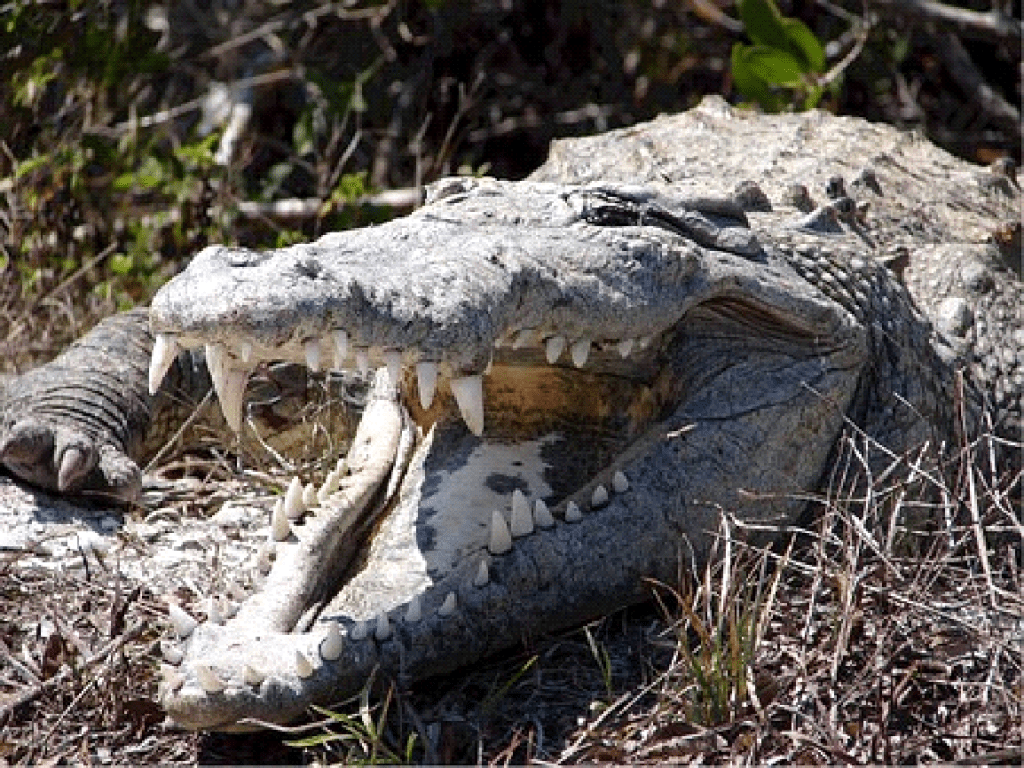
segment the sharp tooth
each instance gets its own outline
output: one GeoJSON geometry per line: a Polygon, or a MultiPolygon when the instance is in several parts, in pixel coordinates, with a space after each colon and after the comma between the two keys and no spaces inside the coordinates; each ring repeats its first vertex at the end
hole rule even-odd
{"type": "Polygon", "coordinates": [[[347,470],[347,456],[343,455],[338,458],[336,463],[335,470],[340,478],[344,476],[347,470]]]}
{"type": "Polygon", "coordinates": [[[482,559],[479,564],[477,573],[474,578],[473,581],[474,586],[479,587],[486,586],[489,582],[489,571],[488,562],[486,559],[482,559]]]}
{"type": "Polygon", "coordinates": [[[204,350],[207,368],[214,386],[217,390],[221,389],[223,385],[223,377],[226,371],[226,351],[222,344],[205,344],[204,350]]]}
{"type": "Polygon", "coordinates": [[[296,672],[299,677],[305,679],[311,677],[314,671],[313,665],[307,657],[300,651],[296,651],[295,656],[296,672]]]}
{"type": "Polygon", "coordinates": [[[285,510],[285,504],[279,501],[274,508],[271,524],[271,533],[273,541],[284,541],[288,539],[291,533],[291,530],[288,517],[285,510]]]}
{"type": "Polygon", "coordinates": [[[198,621],[178,606],[172,603],[168,607],[168,611],[169,617],[175,632],[181,638],[185,638],[189,636],[198,625],[198,621]]]}
{"type": "Polygon", "coordinates": [[[397,389],[401,380],[402,368],[402,354],[401,350],[395,349],[387,349],[384,354],[386,366],[388,371],[389,383],[391,387],[397,389]]]}
{"type": "Polygon", "coordinates": [[[316,506],[318,501],[317,496],[317,490],[314,484],[310,482],[302,489],[302,502],[305,508],[308,509],[316,506]]]}
{"type": "Polygon", "coordinates": [[[545,343],[545,352],[548,364],[555,364],[564,350],[567,342],[564,336],[557,335],[548,338],[545,343]]]}
{"type": "Polygon", "coordinates": [[[206,608],[207,620],[212,624],[219,625],[223,623],[224,619],[220,609],[220,606],[216,597],[212,595],[208,598],[206,608]]]}
{"type": "Polygon", "coordinates": [[[422,408],[426,410],[430,408],[435,393],[438,370],[437,363],[432,361],[425,361],[416,364],[419,399],[422,408]]]}
{"type": "Polygon", "coordinates": [[[510,530],[512,537],[520,537],[532,533],[534,529],[533,520],[529,503],[521,490],[517,489],[513,491],[512,502],[512,509],[510,530]]]}
{"type": "Polygon", "coordinates": [[[589,339],[584,338],[576,340],[572,343],[570,351],[573,364],[578,368],[582,368],[586,363],[589,355],[591,343],[589,339]]]}
{"type": "Polygon", "coordinates": [[[254,687],[261,685],[265,678],[264,674],[258,671],[249,665],[244,665],[242,679],[245,684],[254,687]]]}
{"type": "Polygon", "coordinates": [[[320,504],[324,503],[330,495],[336,492],[340,486],[341,475],[336,468],[329,471],[320,490],[317,493],[317,499],[320,504]]]}
{"type": "Polygon", "coordinates": [[[603,485],[598,485],[594,490],[592,494],[591,505],[592,508],[598,508],[607,504],[609,497],[607,490],[603,485]]]}
{"type": "Polygon", "coordinates": [[[351,638],[358,641],[365,639],[368,633],[368,628],[365,621],[358,621],[353,627],[350,633],[351,638]]]}
{"type": "Polygon", "coordinates": [[[347,332],[341,329],[332,331],[332,338],[334,354],[334,360],[335,368],[340,370],[348,356],[349,346],[349,341],[347,332]]]}
{"type": "Polygon", "coordinates": [[[184,657],[183,650],[177,644],[161,639],[160,644],[161,653],[164,659],[167,663],[175,666],[181,663],[184,657]]]}
{"type": "Polygon", "coordinates": [[[410,623],[418,623],[422,617],[422,604],[420,596],[416,595],[410,601],[404,617],[405,622],[410,623]]]}
{"type": "Polygon", "coordinates": [[[177,342],[174,337],[167,334],[159,333],[155,338],[150,361],[148,386],[151,396],[156,393],[166,373],[176,357],[179,350],[177,342]]]}
{"type": "Polygon", "coordinates": [[[573,501],[569,501],[566,506],[564,517],[565,521],[569,523],[579,522],[582,518],[582,513],[579,506],[573,501]]]}
{"type": "Polygon", "coordinates": [[[306,509],[304,502],[304,489],[301,482],[297,476],[291,480],[283,501],[283,511],[288,519],[296,519],[302,516],[306,509]]]}
{"type": "Polygon", "coordinates": [[[620,470],[616,470],[613,476],[612,483],[613,490],[617,493],[625,493],[629,488],[629,481],[625,474],[620,470]]]}
{"type": "Polygon", "coordinates": [[[476,375],[451,379],[450,385],[463,419],[472,433],[477,436],[481,436],[484,429],[484,408],[482,388],[482,376],[476,375]]]}
{"type": "Polygon", "coordinates": [[[449,592],[444,601],[438,610],[438,614],[442,616],[450,616],[455,613],[457,606],[457,599],[454,592],[449,592]]]}
{"type": "Polygon", "coordinates": [[[314,372],[319,372],[321,364],[321,352],[319,339],[308,339],[304,344],[304,352],[307,367],[314,372]]]}
{"type": "Polygon", "coordinates": [[[392,633],[392,629],[389,620],[388,615],[386,611],[382,611],[377,617],[374,635],[375,635],[376,639],[382,641],[388,639],[392,633]]]}
{"type": "Polygon", "coordinates": [[[634,339],[625,339],[618,342],[617,349],[622,358],[626,358],[631,354],[634,344],[634,339]]]}
{"type": "Polygon", "coordinates": [[[321,642],[319,650],[321,658],[326,661],[333,662],[340,658],[343,652],[344,642],[339,626],[337,622],[331,622],[324,640],[321,642]]]}
{"type": "Polygon", "coordinates": [[[243,363],[247,363],[251,362],[253,351],[253,346],[251,342],[243,341],[239,346],[239,356],[243,363]]]}
{"type": "Polygon", "coordinates": [[[361,374],[365,375],[369,372],[370,368],[369,352],[366,347],[356,347],[354,352],[357,369],[361,374]]]}
{"type": "Polygon", "coordinates": [[[511,348],[517,350],[530,345],[534,341],[535,335],[534,329],[520,329],[514,336],[511,348]]]}
{"type": "Polygon", "coordinates": [[[210,693],[216,693],[224,690],[225,684],[208,665],[200,664],[195,664],[194,669],[198,682],[205,692],[210,693]]]}
{"type": "Polygon", "coordinates": [[[493,353],[489,358],[486,366],[482,374],[488,376],[492,374],[493,366],[493,353]]]}
{"type": "Polygon", "coordinates": [[[554,526],[555,522],[546,503],[541,499],[537,499],[534,506],[534,519],[537,526],[544,528],[549,528],[554,526]]]}
{"type": "Polygon", "coordinates": [[[489,551],[493,554],[498,555],[506,553],[512,549],[512,540],[510,532],[504,518],[500,512],[496,510],[492,514],[490,541],[488,547],[489,551]]]}
{"type": "Polygon", "coordinates": [[[244,395],[248,379],[248,373],[242,369],[227,368],[222,378],[223,384],[217,391],[223,415],[230,428],[236,433],[240,431],[243,419],[244,395]]]}

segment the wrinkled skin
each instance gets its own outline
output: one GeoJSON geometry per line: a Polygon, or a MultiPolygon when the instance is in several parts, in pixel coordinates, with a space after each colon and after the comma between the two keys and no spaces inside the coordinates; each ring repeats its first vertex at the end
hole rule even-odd
{"type": "MultiPolygon", "coordinates": [[[[535,182],[449,180],[436,185],[432,203],[406,219],[273,252],[209,247],[155,297],[150,319],[159,344],[148,377],[162,388],[181,387],[182,349],[205,347],[224,416],[245,437],[259,421],[242,401],[249,376],[267,362],[286,361],[314,368],[380,366],[347,454],[346,469],[311,512],[299,505],[277,515],[272,536],[274,561],[260,589],[227,621],[216,608],[200,626],[176,622],[184,646],[171,646],[161,701],[176,722],[191,728],[245,728],[247,718],[284,721],[358,691],[376,670],[406,680],[447,671],[532,636],[570,626],[647,596],[647,579],[671,582],[706,559],[724,511],[742,523],[790,523],[802,513],[805,492],[818,486],[839,437],[851,423],[898,452],[953,439],[953,394],[959,361],[877,257],[897,241],[926,250],[949,240],[998,271],[1000,258],[982,240],[1019,202],[1019,191],[980,186],[964,199],[955,184],[919,183],[920,165],[947,180],[977,172],[939,152],[862,123],[814,116],[748,119],[709,101],[691,113],[600,140],[557,146],[535,182]],[[855,214],[857,200],[841,196],[808,214],[795,207],[787,185],[803,177],[815,196],[838,174],[874,212],[855,214]],[[753,136],[764,143],[760,165],[748,155],[753,136]],[[927,193],[929,209],[906,196],[927,193]]],[[[131,459],[135,432],[105,428],[62,436],[76,418],[45,419],[8,395],[0,454],[11,470],[37,484],[69,491],[88,451],[131,459]]],[[[1019,282],[1001,283],[996,304],[1020,300],[1019,282]]],[[[982,395],[968,381],[965,389],[968,427],[982,395]]],[[[1011,383],[1006,403],[1020,403],[1011,383]]]]}

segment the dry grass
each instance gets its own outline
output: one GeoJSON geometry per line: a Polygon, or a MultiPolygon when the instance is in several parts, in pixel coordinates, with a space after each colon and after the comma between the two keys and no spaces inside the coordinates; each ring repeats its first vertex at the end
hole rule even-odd
{"type": "MultiPolygon", "coordinates": [[[[751,547],[749,528],[726,519],[715,566],[681,587],[657,586],[655,605],[630,609],[560,638],[551,638],[462,674],[320,711],[301,727],[247,737],[189,734],[165,729],[155,695],[163,605],[143,588],[122,582],[115,562],[77,576],[20,567],[13,557],[0,564],[0,764],[64,763],[479,762],[493,763],[672,762],[759,764],[770,762],[1020,764],[1022,729],[1024,606],[1021,578],[1021,473],[1000,477],[988,459],[987,439],[965,449],[949,470],[870,477],[870,445],[847,439],[826,493],[814,500],[810,525],[785,532],[786,547],[751,547]]],[[[924,455],[908,463],[924,468],[924,455]]]]}

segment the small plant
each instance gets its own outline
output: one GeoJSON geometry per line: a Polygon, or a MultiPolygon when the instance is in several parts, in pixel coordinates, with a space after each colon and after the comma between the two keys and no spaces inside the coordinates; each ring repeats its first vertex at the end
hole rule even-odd
{"type": "Polygon", "coordinates": [[[358,716],[313,705],[313,709],[327,720],[319,724],[323,732],[307,737],[284,742],[287,746],[306,749],[315,748],[329,749],[333,758],[339,758],[345,764],[384,765],[393,764],[411,764],[414,760],[417,739],[415,731],[410,731],[400,745],[395,745],[388,735],[388,720],[394,692],[393,687],[389,687],[386,695],[376,707],[371,707],[370,699],[371,679],[358,696],[359,704],[358,716]]]}
{"type": "Polygon", "coordinates": [[[811,30],[801,20],[782,16],[772,0],[739,0],[738,7],[746,32],[753,44],[736,43],[732,48],[731,64],[734,83],[739,92],[768,111],[777,112],[792,105],[805,110],[816,107],[825,91],[819,80],[825,68],[826,60],[824,48],[811,30]]]}

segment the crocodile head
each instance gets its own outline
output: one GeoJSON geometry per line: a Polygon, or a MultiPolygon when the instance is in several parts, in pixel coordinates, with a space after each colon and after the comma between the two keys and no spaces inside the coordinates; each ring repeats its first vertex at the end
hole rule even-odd
{"type": "Polygon", "coordinates": [[[203,344],[228,424],[246,430],[244,395],[247,376],[260,363],[283,360],[336,369],[378,368],[365,410],[344,462],[314,495],[295,482],[274,511],[259,568],[267,574],[260,589],[230,619],[214,596],[205,623],[171,611],[184,646],[170,643],[162,701],[173,720],[191,728],[242,728],[247,718],[280,721],[296,717],[311,703],[329,704],[360,690],[376,668],[401,679],[416,679],[455,668],[533,635],[557,631],[646,596],[648,579],[668,580],[705,558],[725,512],[744,522],[790,522],[802,509],[796,493],[817,483],[858,387],[867,354],[866,332],[853,313],[808,282],[754,232],[740,203],[728,200],[683,200],[666,188],[452,180],[435,185],[431,202],[405,219],[275,251],[209,247],[155,297],[150,316],[157,338],[150,379],[155,388],[177,349],[203,344]]]}

